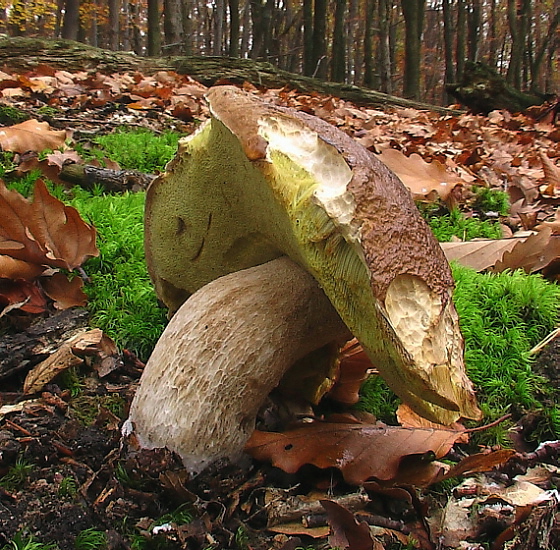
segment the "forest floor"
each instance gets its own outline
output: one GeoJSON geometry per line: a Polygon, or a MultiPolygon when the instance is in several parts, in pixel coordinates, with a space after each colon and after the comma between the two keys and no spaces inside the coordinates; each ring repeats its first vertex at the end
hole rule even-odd
{"type": "MultiPolygon", "coordinates": [[[[31,397],[24,392],[25,369],[3,380],[0,395],[0,538],[0,546],[18,550],[39,550],[33,544],[55,544],[60,550],[145,549],[269,549],[324,548],[375,549],[504,548],[530,550],[560,547],[558,443],[523,439],[524,431],[530,433],[531,413],[517,419],[518,434],[508,458],[477,479],[477,486],[460,486],[460,475],[427,491],[406,484],[388,487],[370,484],[366,490],[348,485],[337,470],[305,466],[295,475],[248,460],[243,465],[218,464],[192,480],[177,457],[165,449],[140,450],[132,439],[122,440],[121,429],[143,369],[143,362],[126,350],[113,355],[113,369],[101,375],[92,359],[84,363],[76,392],[52,381],[31,397]],[[437,516],[443,509],[458,516],[438,537],[437,516]],[[449,500],[472,495],[465,517],[449,505],[449,500]],[[338,501],[343,508],[325,513],[318,502],[322,499],[338,501]],[[517,489],[517,497],[503,493],[508,486],[517,489]],[[306,525],[293,523],[297,516],[306,515],[306,525]],[[363,520],[371,526],[364,535],[363,520]],[[272,521],[276,513],[283,521],[272,521]]],[[[560,177],[554,175],[560,153],[560,133],[553,114],[539,121],[502,112],[485,117],[447,117],[408,109],[366,110],[333,98],[299,94],[285,89],[264,91],[261,95],[270,101],[299,108],[333,122],[378,154],[394,147],[401,156],[392,161],[398,165],[407,156],[416,185],[416,199],[439,198],[468,212],[473,196],[469,186],[483,178],[489,188],[509,177],[513,207],[503,219],[504,233],[552,224],[547,243],[551,243],[560,222],[555,214],[560,194],[560,177]],[[442,189],[442,171],[452,176],[442,189]],[[546,148],[549,165],[540,155],[546,148]]],[[[203,99],[204,87],[189,79],[167,73],[148,78],[138,75],[73,74],[45,69],[32,75],[0,75],[4,97],[24,112],[57,128],[83,135],[110,131],[120,125],[147,127],[159,133],[170,127],[188,133],[209,115],[203,99]]],[[[560,382],[560,342],[558,337],[540,352],[534,368],[557,387],[560,382]]],[[[557,256],[537,270],[549,268],[548,277],[557,277],[557,256]]],[[[458,462],[465,457],[456,449],[447,457],[458,462]]],[[[56,314],[52,306],[41,318],[56,314]]],[[[18,331],[4,327],[4,335],[18,331]]],[[[500,452],[496,446],[483,452],[500,452]]]]}

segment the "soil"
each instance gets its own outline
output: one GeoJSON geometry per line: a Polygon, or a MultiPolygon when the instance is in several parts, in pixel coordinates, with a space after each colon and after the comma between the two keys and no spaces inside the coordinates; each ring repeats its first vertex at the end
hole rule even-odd
{"type": "MultiPolygon", "coordinates": [[[[22,394],[22,374],[8,378],[0,395],[2,406],[27,400],[22,411],[7,414],[0,421],[0,476],[24,469],[21,482],[10,484],[4,476],[0,490],[0,549],[19,533],[45,543],[55,543],[62,550],[74,550],[78,534],[91,527],[105,534],[105,548],[114,549],[215,548],[288,549],[313,544],[316,548],[327,547],[325,538],[316,541],[305,535],[283,535],[267,531],[264,495],[273,488],[291,495],[325,487],[326,482],[340,495],[353,489],[344,485],[336,472],[305,469],[294,475],[288,475],[268,466],[247,462],[241,466],[218,464],[194,479],[190,479],[178,458],[165,449],[139,450],[133,440],[123,441],[120,431],[142,370],[142,364],[130,353],[125,352],[116,370],[101,379],[92,367],[82,366],[80,373],[81,387],[75,396],[61,384],[51,383],[43,393],[32,400],[22,394]],[[189,524],[179,514],[188,511],[194,518],[189,524]]],[[[424,548],[430,548],[422,516],[416,513],[434,502],[434,495],[413,493],[415,498],[403,499],[377,495],[372,506],[377,524],[388,524],[385,548],[403,548],[397,544],[399,535],[405,539],[411,532],[424,548]]],[[[560,343],[557,339],[540,354],[538,369],[557,379],[560,360],[560,343]]]]}

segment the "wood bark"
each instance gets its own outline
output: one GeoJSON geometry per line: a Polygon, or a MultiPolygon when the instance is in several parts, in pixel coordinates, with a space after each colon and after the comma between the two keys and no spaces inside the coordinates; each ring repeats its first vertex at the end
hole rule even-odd
{"type": "Polygon", "coordinates": [[[332,52],[331,80],[335,82],[344,82],[346,77],[346,35],[345,22],[347,10],[347,4],[346,0],[336,0],[335,5],[335,13],[333,37],[332,52]]]}
{"type": "Polygon", "coordinates": [[[403,82],[403,95],[408,98],[415,99],[419,99],[420,89],[421,40],[423,25],[425,4],[425,0],[401,0],[401,4],[405,22],[405,68],[403,82]]]}
{"type": "Polygon", "coordinates": [[[72,308],[55,314],[34,324],[25,330],[15,335],[5,335],[0,340],[0,380],[22,373],[27,373],[31,368],[45,359],[64,341],[73,335],[77,330],[88,325],[89,314],[85,310],[72,308]]]}
{"type": "Polygon", "coordinates": [[[390,105],[430,110],[448,114],[454,111],[441,107],[397,97],[347,84],[326,82],[277,69],[272,64],[245,59],[194,56],[158,58],[137,56],[129,53],[104,50],[73,41],[57,40],[53,41],[19,37],[14,38],[0,37],[0,64],[8,70],[31,70],[41,64],[70,71],[88,70],[105,73],[142,71],[147,74],[152,74],[160,70],[171,70],[188,75],[209,87],[220,79],[236,84],[249,82],[257,86],[276,88],[286,86],[296,89],[303,93],[317,92],[347,100],[360,105],[381,107],[390,105]]]}
{"type": "Polygon", "coordinates": [[[59,176],[63,180],[86,189],[91,190],[96,186],[101,186],[105,191],[121,193],[127,191],[135,192],[141,190],[145,190],[156,176],[151,174],[147,174],[134,170],[114,170],[87,165],[75,164],[68,164],[63,166],[59,176]]]}

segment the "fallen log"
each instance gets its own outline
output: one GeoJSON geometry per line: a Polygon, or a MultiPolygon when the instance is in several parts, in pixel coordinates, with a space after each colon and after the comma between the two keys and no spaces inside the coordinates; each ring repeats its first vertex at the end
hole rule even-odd
{"type": "Polygon", "coordinates": [[[489,66],[479,62],[475,63],[470,62],[466,64],[465,70],[461,82],[447,85],[447,91],[464,105],[477,114],[486,114],[494,110],[507,110],[511,112],[520,112],[532,106],[542,104],[547,98],[543,95],[531,94],[522,92],[509,85],[504,77],[499,74],[489,66]]]}
{"type": "Polygon", "coordinates": [[[379,107],[396,106],[420,109],[449,114],[458,112],[446,108],[393,96],[361,87],[340,83],[327,82],[314,78],[307,77],[279,69],[270,63],[244,59],[212,56],[154,57],[142,57],[130,52],[115,52],[68,40],[50,40],[34,38],[12,37],[0,37],[0,64],[7,70],[28,71],[44,65],[69,71],[98,71],[103,73],[132,72],[140,71],[145,74],[151,74],[165,69],[188,75],[207,86],[226,81],[235,84],[250,83],[258,87],[279,88],[286,86],[304,93],[316,92],[326,95],[330,95],[359,104],[379,107]]]}

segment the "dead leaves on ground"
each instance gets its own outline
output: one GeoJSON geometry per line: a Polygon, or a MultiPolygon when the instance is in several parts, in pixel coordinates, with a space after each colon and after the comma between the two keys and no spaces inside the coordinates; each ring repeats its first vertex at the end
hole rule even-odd
{"type": "Polygon", "coordinates": [[[387,481],[397,479],[402,460],[406,457],[417,457],[420,464],[445,456],[464,432],[453,430],[408,428],[389,426],[381,424],[314,422],[295,429],[278,433],[255,431],[247,443],[245,450],[256,459],[269,462],[289,473],[294,473],[305,464],[312,464],[322,469],[334,467],[339,469],[348,483],[355,485],[360,485],[371,478],[387,481]]]}
{"type": "Polygon", "coordinates": [[[28,200],[15,191],[9,189],[0,181],[0,209],[2,213],[0,220],[0,304],[6,307],[17,305],[23,311],[38,313],[46,308],[45,294],[53,299],[56,307],[60,309],[85,304],[86,298],[82,290],[83,282],[79,277],[69,277],[67,273],[82,265],[87,258],[99,255],[95,242],[96,233],[94,228],[82,220],[76,209],[66,205],[51,195],[42,181],[38,180],[35,186],[33,200],[28,200]]]}
{"type": "Polygon", "coordinates": [[[51,130],[48,122],[41,122],[32,119],[6,128],[0,128],[0,146],[3,151],[8,151],[20,153],[24,153],[29,151],[40,152],[48,149],[55,150],[64,145],[67,136],[64,130],[59,131],[51,130]]]}

